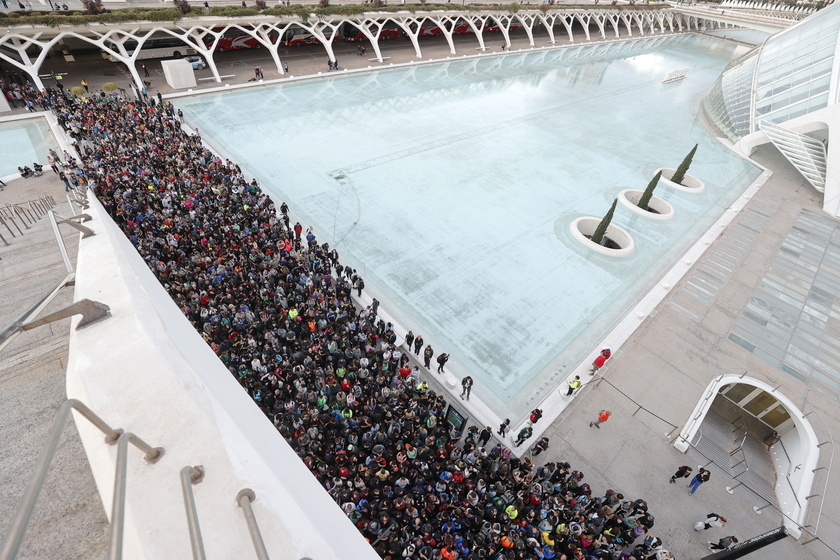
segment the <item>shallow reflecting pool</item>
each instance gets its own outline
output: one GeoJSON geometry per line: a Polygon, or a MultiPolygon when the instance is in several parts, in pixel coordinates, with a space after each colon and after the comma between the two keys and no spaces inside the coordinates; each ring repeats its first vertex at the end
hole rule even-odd
{"type": "Polygon", "coordinates": [[[40,118],[12,121],[0,123],[0,177],[18,173],[17,167],[27,165],[31,168],[34,161],[46,166],[49,147],[58,150],[58,144],[45,119],[40,118]]]}
{"type": "Polygon", "coordinates": [[[707,130],[697,113],[701,99],[726,64],[745,47],[701,36],[672,36],[645,40],[485,57],[179,99],[189,123],[199,127],[204,138],[256,175],[278,203],[284,200],[364,276],[368,288],[401,323],[435,342],[435,350],[451,352],[456,374],[470,373],[478,382],[475,391],[501,414],[523,412],[569,369],[574,366],[757,176],[760,171],[728,150],[707,130]],[[661,185],[656,192],[676,209],[676,219],[657,223],[618,207],[614,219],[636,239],[636,254],[622,261],[595,256],[578,248],[567,231],[569,222],[582,215],[602,216],[622,188],[644,188],[658,167],[676,167],[696,142],[700,145],[690,172],[707,183],[703,194],[676,193],[661,185]],[[688,68],[686,79],[668,85],[660,82],[669,70],[688,68]]]}

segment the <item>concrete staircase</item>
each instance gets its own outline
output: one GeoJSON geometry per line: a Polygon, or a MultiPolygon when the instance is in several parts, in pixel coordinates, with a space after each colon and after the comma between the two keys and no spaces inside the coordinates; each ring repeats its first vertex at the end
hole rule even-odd
{"type": "MultiPolygon", "coordinates": [[[[70,320],[66,319],[20,334],[0,355],[0,467],[0,540],[5,537],[8,523],[27,485],[58,408],[66,399],[65,378],[70,320]]],[[[18,558],[45,559],[101,558],[105,556],[108,524],[76,427],[71,421],[65,432],[27,532],[18,558]]],[[[6,325],[28,306],[48,293],[66,274],[49,221],[43,216],[18,237],[4,236],[10,245],[0,245],[0,325],[6,325]]],[[[63,184],[48,170],[43,177],[13,181],[0,195],[0,205],[13,204],[49,194],[59,203],[53,210],[64,216],[72,215],[64,194],[63,184]]],[[[71,259],[74,263],[80,235],[70,227],[60,226],[71,259]]],[[[73,288],[65,288],[42,314],[51,313],[73,302],[73,288]]]]}

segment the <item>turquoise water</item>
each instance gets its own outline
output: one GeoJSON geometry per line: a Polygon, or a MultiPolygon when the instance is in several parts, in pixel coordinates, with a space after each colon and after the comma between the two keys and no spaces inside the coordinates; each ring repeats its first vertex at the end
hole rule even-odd
{"type": "Polygon", "coordinates": [[[569,369],[576,364],[747,186],[760,171],[728,150],[706,129],[696,114],[701,98],[733,56],[735,45],[701,36],[674,36],[647,40],[488,57],[192,97],[178,101],[190,123],[200,128],[203,137],[256,175],[278,203],[283,200],[356,267],[385,308],[407,327],[433,341],[436,351],[450,351],[457,375],[469,373],[478,381],[475,391],[501,414],[522,412],[569,369]],[[580,215],[603,216],[620,189],[645,187],[657,167],[676,167],[695,143],[701,145],[690,171],[708,185],[703,195],[656,190],[676,208],[675,220],[654,223],[618,207],[614,221],[633,234],[638,248],[633,256],[620,261],[587,254],[571,240],[567,224],[580,215]],[[685,80],[663,86],[660,81],[670,70],[688,67],[685,80]]]}
{"type": "Polygon", "coordinates": [[[31,168],[34,161],[46,166],[49,147],[58,150],[58,144],[47,123],[43,118],[13,121],[0,123],[0,177],[18,172],[17,167],[27,165],[31,168]]]}

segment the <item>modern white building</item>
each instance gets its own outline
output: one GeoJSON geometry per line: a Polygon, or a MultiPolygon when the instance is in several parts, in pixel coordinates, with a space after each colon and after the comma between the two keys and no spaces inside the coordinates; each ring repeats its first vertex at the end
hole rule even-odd
{"type": "Polygon", "coordinates": [[[823,209],[832,216],[840,216],[840,160],[830,161],[828,151],[833,136],[836,144],[840,117],[840,39],[840,5],[832,5],[809,18],[771,37],[762,45],[732,63],[721,76],[704,101],[705,113],[720,132],[735,143],[737,149],[747,155],[757,146],[771,141],[813,188],[824,193],[823,209]]]}

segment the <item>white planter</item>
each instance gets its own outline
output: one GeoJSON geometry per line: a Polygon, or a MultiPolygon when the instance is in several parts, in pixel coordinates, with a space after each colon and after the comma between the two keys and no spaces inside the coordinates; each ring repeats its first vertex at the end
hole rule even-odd
{"type": "Polygon", "coordinates": [[[668,220],[674,217],[674,209],[668,202],[656,196],[652,196],[647,206],[656,212],[650,212],[639,207],[638,203],[645,191],[634,189],[624,189],[618,195],[619,203],[629,210],[635,213],[648,218],[656,220],[668,220]]]}
{"type": "Polygon", "coordinates": [[[588,249],[599,254],[612,257],[625,257],[631,255],[636,245],[628,232],[622,228],[612,223],[608,226],[606,236],[619,246],[619,250],[602,246],[591,241],[587,236],[591,236],[596,230],[602,218],[599,218],[586,216],[575,219],[570,225],[570,230],[572,235],[575,240],[588,249]]]}
{"type": "Polygon", "coordinates": [[[673,168],[661,168],[654,171],[654,175],[659,171],[663,172],[659,181],[666,186],[673,188],[680,191],[694,193],[700,193],[704,191],[705,187],[704,182],[689,174],[685,175],[681,185],[670,180],[676,170],[673,168]]]}

